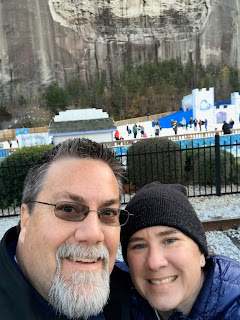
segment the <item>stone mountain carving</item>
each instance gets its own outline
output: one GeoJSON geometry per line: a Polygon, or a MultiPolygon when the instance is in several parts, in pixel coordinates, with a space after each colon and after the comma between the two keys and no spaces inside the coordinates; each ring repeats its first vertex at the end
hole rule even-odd
{"type": "Polygon", "coordinates": [[[90,83],[94,72],[99,71],[105,72],[106,76],[110,80],[118,76],[123,67],[129,63],[140,64],[145,60],[166,59],[180,57],[183,62],[192,59],[205,65],[210,62],[217,63],[227,63],[240,68],[239,33],[240,22],[239,15],[240,0],[109,0],[1,0],[0,5],[0,83],[7,87],[11,95],[21,92],[28,98],[38,93],[39,85],[46,85],[55,80],[64,85],[73,74],[77,73],[86,84],[90,83]]]}

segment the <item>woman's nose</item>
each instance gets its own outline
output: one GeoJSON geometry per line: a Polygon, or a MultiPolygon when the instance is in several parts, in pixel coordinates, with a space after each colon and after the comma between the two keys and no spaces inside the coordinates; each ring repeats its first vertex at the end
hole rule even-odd
{"type": "Polygon", "coordinates": [[[164,267],[168,265],[168,261],[166,256],[164,252],[162,250],[156,249],[150,249],[148,252],[147,261],[147,265],[148,269],[153,271],[157,271],[162,267],[164,267]]]}

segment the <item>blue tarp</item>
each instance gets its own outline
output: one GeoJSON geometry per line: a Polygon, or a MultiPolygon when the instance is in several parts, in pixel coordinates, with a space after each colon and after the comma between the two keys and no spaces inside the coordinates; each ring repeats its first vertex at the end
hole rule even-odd
{"type": "MultiPolygon", "coordinates": [[[[181,110],[158,120],[162,128],[171,128],[171,120],[177,121],[178,125],[182,120],[182,118],[185,118],[188,124],[191,116],[193,117],[193,110],[191,109],[187,111],[181,110]]],[[[152,123],[153,125],[153,122],[152,123]]]]}

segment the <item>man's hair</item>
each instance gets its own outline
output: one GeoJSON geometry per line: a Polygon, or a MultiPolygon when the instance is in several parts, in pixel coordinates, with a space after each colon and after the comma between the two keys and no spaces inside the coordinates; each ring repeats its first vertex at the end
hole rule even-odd
{"type": "Polygon", "coordinates": [[[31,214],[35,204],[29,201],[35,201],[40,193],[44,187],[45,178],[51,164],[58,160],[63,159],[67,159],[71,158],[78,159],[85,159],[98,160],[103,162],[107,164],[113,172],[117,180],[119,187],[120,194],[122,194],[122,169],[119,161],[115,158],[113,153],[103,145],[85,138],[79,139],[70,139],[63,142],[54,147],[53,149],[45,153],[43,157],[35,164],[31,167],[28,173],[24,183],[22,202],[28,205],[28,209],[31,214]]]}

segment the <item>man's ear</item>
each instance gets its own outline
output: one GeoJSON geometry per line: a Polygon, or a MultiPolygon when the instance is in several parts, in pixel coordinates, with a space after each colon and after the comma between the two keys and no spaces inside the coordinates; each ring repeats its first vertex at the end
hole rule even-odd
{"type": "Polygon", "coordinates": [[[23,243],[24,243],[25,236],[28,224],[30,218],[30,214],[28,208],[26,204],[22,204],[21,207],[21,212],[20,217],[21,215],[20,226],[21,228],[19,236],[19,241],[23,243]]]}

